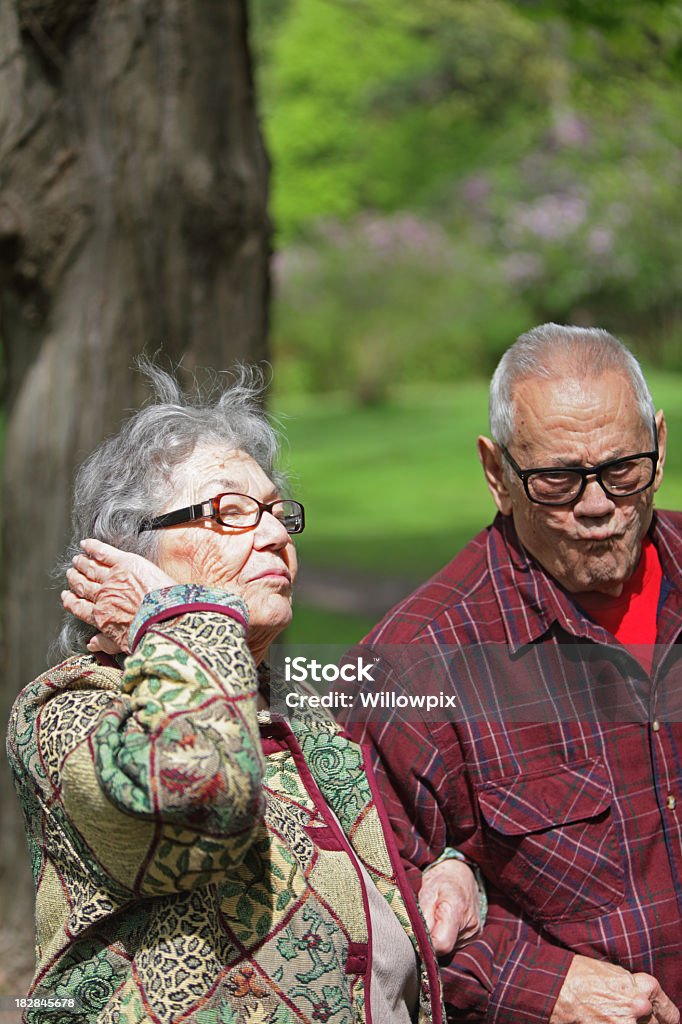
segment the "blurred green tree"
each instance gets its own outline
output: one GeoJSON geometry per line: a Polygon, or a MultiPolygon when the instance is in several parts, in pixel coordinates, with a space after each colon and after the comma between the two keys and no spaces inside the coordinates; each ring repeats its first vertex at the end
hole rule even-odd
{"type": "Polygon", "coordinates": [[[453,373],[486,371],[521,326],[546,319],[601,322],[638,345],[641,352],[661,364],[678,365],[682,349],[682,234],[677,200],[682,182],[681,0],[626,0],[621,4],[567,0],[421,0],[255,0],[262,51],[261,74],[265,123],[274,162],[274,214],[281,259],[273,346],[291,383],[310,388],[352,386],[360,398],[383,395],[395,380],[441,377],[447,365],[453,373]],[[414,238],[396,235],[396,224],[411,219],[425,237],[445,231],[443,262],[422,261],[414,238]]]}

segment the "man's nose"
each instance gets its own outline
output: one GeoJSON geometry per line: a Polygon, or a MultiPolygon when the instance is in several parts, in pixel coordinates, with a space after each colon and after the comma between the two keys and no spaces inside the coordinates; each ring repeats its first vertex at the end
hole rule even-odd
{"type": "Polygon", "coordinates": [[[589,476],[586,481],[586,485],[579,499],[574,506],[575,514],[593,517],[601,517],[609,514],[615,507],[614,501],[604,490],[596,476],[589,476]]]}

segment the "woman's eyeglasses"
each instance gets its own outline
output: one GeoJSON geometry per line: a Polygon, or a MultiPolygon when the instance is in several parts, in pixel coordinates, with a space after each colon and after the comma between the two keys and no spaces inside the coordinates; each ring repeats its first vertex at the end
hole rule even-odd
{"type": "Polygon", "coordinates": [[[277,499],[269,503],[263,503],[248,495],[234,492],[225,492],[205,501],[157,516],[143,523],[140,527],[139,532],[164,528],[210,518],[223,525],[238,530],[252,529],[257,526],[264,512],[271,514],[282,523],[288,534],[298,534],[303,531],[305,523],[303,505],[295,500],[287,499],[277,499]]]}

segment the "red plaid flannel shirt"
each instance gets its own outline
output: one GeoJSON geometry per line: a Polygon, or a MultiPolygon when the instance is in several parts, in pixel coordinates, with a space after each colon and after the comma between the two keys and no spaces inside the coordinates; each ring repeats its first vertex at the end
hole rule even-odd
{"type": "MultiPolygon", "coordinates": [[[[588,618],[520,546],[510,518],[500,516],[440,572],[386,615],[362,643],[377,645],[503,645],[514,654],[530,645],[590,645],[588,691],[606,674],[616,674],[643,714],[601,721],[599,715],[528,722],[414,719],[351,726],[372,744],[384,800],[413,884],[418,885],[419,871],[440,855],[446,845],[457,847],[481,867],[489,890],[490,908],[483,935],[442,963],[445,997],[451,1020],[484,1020],[501,1024],[548,1021],[575,952],[653,974],[676,1005],[682,1005],[682,716],[672,694],[682,692],[682,513],[657,512],[650,532],[663,566],[664,582],[659,606],[657,648],[651,677],[612,636],[588,618]]],[[[465,685],[470,693],[504,685],[483,656],[465,685]]]]}

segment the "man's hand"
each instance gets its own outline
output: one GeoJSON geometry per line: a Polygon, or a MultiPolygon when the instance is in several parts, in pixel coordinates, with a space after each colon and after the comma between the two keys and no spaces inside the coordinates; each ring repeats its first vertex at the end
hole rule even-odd
{"type": "Polygon", "coordinates": [[[481,934],[480,897],[475,875],[466,864],[455,859],[446,859],[424,871],[418,900],[437,955],[445,955],[481,934]]]}
{"type": "Polygon", "coordinates": [[[84,553],[73,558],[73,568],[68,569],[67,578],[71,590],[62,592],[62,602],[67,611],[100,630],[87,645],[91,652],[102,651],[111,654],[129,651],[128,636],[129,628],[146,594],[153,590],[174,584],[175,580],[149,560],[96,540],[88,539],[80,543],[84,553]]]}
{"type": "Polygon", "coordinates": [[[618,966],[576,954],[571,964],[550,1019],[550,1024],[633,1024],[644,1022],[657,1022],[661,1024],[680,1024],[680,1013],[663,991],[656,979],[645,973],[632,973],[618,966]]]}

